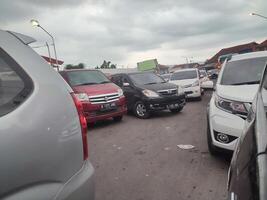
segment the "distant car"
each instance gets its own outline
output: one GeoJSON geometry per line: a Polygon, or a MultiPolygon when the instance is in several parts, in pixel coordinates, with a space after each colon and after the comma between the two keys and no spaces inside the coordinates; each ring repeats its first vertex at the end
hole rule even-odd
{"type": "Polygon", "coordinates": [[[206,71],[207,70],[199,70],[200,76],[200,84],[202,89],[213,89],[214,84],[213,81],[210,80],[206,71]]]}
{"type": "Polygon", "coordinates": [[[267,200],[267,192],[266,188],[267,182],[267,119],[266,115],[267,111],[267,69],[266,69],[263,77],[261,85],[254,100],[248,115],[243,133],[239,140],[238,144],[234,152],[229,170],[228,177],[228,189],[229,199],[234,200],[238,199],[247,200],[267,200]]]}
{"type": "Polygon", "coordinates": [[[71,89],[57,72],[48,65],[45,60],[27,45],[35,41],[33,38],[17,33],[0,30],[0,77],[1,81],[0,90],[0,157],[1,161],[0,170],[0,198],[7,200],[51,199],[60,200],[68,200],[72,199],[87,200],[94,200],[94,170],[88,159],[87,128],[81,104],[71,89]]]}
{"type": "Polygon", "coordinates": [[[110,81],[101,71],[95,70],[81,69],[83,70],[69,70],[61,71],[60,73],[73,89],[78,99],[82,102],[84,112],[88,123],[92,123],[110,118],[113,118],[114,121],[122,121],[123,115],[127,113],[126,101],[122,89],[110,81]]]}
{"type": "Polygon", "coordinates": [[[165,81],[169,81],[171,76],[171,74],[164,74],[160,75],[165,81]]]}
{"type": "Polygon", "coordinates": [[[245,121],[252,102],[256,94],[265,64],[267,60],[267,52],[261,51],[263,52],[258,52],[236,55],[227,61],[223,66],[216,85],[216,90],[213,94],[209,104],[208,111],[207,135],[208,141],[209,152],[214,155],[221,151],[229,150],[230,152],[234,150],[237,140],[241,136],[245,121]]]}
{"type": "Polygon", "coordinates": [[[208,70],[207,73],[209,78],[212,79],[217,79],[218,77],[218,75],[219,73],[217,69],[210,69],[212,70],[208,70]]]}
{"type": "Polygon", "coordinates": [[[173,113],[177,113],[181,111],[185,105],[185,97],[184,93],[180,87],[173,84],[167,82],[162,78],[152,72],[142,72],[138,73],[121,74],[113,75],[111,80],[123,89],[127,102],[128,110],[133,111],[135,115],[139,118],[147,118],[150,116],[151,112],[156,111],[168,109],[173,113]]]}
{"type": "Polygon", "coordinates": [[[191,69],[183,69],[175,71],[172,75],[169,82],[177,85],[182,87],[186,95],[186,98],[196,98],[200,100],[201,100],[201,94],[202,92],[200,82],[200,75],[198,69],[192,68],[194,69],[189,68],[191,69]]]}

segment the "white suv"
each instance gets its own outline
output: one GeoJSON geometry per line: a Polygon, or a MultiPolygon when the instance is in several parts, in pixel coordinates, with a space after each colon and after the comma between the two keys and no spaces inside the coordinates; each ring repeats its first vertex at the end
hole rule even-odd
{"type": "Polygon", "coordinates": [[[218,78],[215,91],[213,94],[208,107],[207,139],[210,153],[214,155],[221,150],[228,150],[233,151],[238,138],[240,137],[243,129],[245,120],[252,102],[256,94],[265,64],[267,60],[267,50],[262,52],[258,52],[236,55],[226,61],[223,66],[218,78]]]}
{"type": "Polygon", "coordinates": [[[199,98],[197,99],[201,100],[201,92],[200,79],[200,75],[198,69],[194,69],[194,68],[192,69],[183,69],[175,71],[175,72],[171,75],[169,83],[170,82],[182,87],[187,98],[199,98]]]}

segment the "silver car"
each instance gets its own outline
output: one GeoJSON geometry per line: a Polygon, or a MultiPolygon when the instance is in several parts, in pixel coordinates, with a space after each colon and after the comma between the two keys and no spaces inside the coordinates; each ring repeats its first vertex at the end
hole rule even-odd
{"type": "Polygon", "coordinates": [[[85,119],[82,112],[82,108],[80,103],[76,98],[72,90],[55,70],[47,64],[45,60],[36,53],[27,45],[35,40],[22,34],[0,30],[0,158],[1,162],[0,167],[0,199],[9,200],[43,200],[54,199],[59,200],[89,200],[94,199],[94,187],[93,178],[94,170],[88,159],[87,131],[85,119]]]}

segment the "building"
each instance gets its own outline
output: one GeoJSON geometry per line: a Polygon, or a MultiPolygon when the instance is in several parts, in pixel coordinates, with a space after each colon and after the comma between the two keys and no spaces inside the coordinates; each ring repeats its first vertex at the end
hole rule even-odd
{"type": "Polygon", "coordinates": [[[256,51],[263,51],[267,50],[267,40],[264,41],[258,45],[256,47],[256,51]]]}

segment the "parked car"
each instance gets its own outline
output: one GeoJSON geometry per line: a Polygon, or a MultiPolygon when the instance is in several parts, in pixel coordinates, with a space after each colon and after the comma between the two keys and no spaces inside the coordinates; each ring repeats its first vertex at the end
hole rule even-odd
{"type": "Polygon", "coordinates": [[[267,109],[267,71],[265,68],[265,72],[262,81],[261,85],[254,100],[246,121],[244,131],[242,135],[239,140],[238,144],[233,155],[228,175],[228,189],[229,199],[234,200],[240,199],[245,200],[266,200],[267,198],[266,183],[267,185],[267,119],[266,115],[267,109]]]}
{"type": "Polygon", "coordinates": [[[210,80],[208,75],[206,71],[207,70],[199,70],[200,78],[200,84],[202,89],[213,89],[214,85],[213,81],[210,80]]]}
{"type": "Polygon", "coordinates": [[[111,79],[115,83],[122,88],[127,101],[128,110],[133,111],[135,115],[139,118],[148,118],[151,112],[156,111],[168,109],[172,112],[176,113],[180,112],[183,108],[185,104],[185,97],[184,93],[181,88],[173,84],[166,82],[164,79],[152,72],[141,72],[139,73],[133,73],[125,74],[127,73],[113,75],[111,79]]]}
{"type": "Polygon", "coordinates": [[[198,69],[192,68],[188,69],[181,69],[174,72],[171,77],[169,82],[177,85],[182,87],[186,95],[186,98],[196,98],[200,100],[201,100],[201,91],[202,93],[200,82],[200,77],[198,69]]]}
{"type": "Polygon", "coordinates": [[[247,115],[257,91],[265,63],[267,60],[267,52],[263,51],[237,55],[234,56],[226,62],[223,66],[216,85],[216,90],[213,94],[208,107],[207,134],[209,150],[211,154],[216,154],[218,151],[227,150],[233,151],[235,147],[237,140],[241,135],[247,115]]]}
{"type": "Polygon", "coordinates": [[[69,70],[61,71],[60,73],[73,89],[77,97],[82,103],[86,119],[88,123],[93,123],[97,121],[104,120],[112,117],[115,121],[121,121],[124,115],[127,111],[126,102],[123,93],[122,89],[110,81],[101,71],[95,70],[81,69],[83,70],[69,70]]]}
{"type": "Polygon", "coordinates": [[[164,74],[160,75],[164,80],[168,82],[170,80],[171,74],[164,74]]]}
{"type": "Polygon", "coordinates": [[[7,200],[20,199],[18,200],[40,199],[71,200],[69,199],[94,200],[94,170],[88,159],[87,128],[81,105],[71,89],[57,72],[48,65],[45,60],[27,45],[35,41],[33,38],[17,33],[0,30],[0,69],[1,83],[0,106],[0,157],[1,161],[0,170],[0,198],[7,200]]]}
{"type": "Polygon", "coordinates": [[[208,70],[207,73],[210,79],[217,79],[218,77],[219,71],[216,69],[210,69],[212,70],[208,70]]]}

